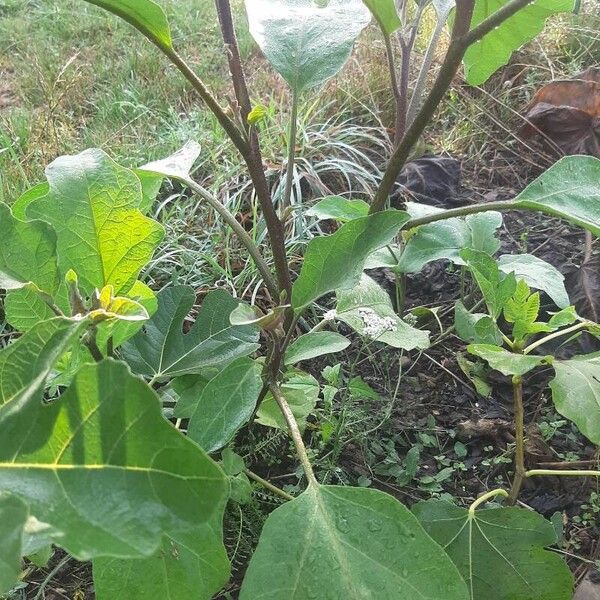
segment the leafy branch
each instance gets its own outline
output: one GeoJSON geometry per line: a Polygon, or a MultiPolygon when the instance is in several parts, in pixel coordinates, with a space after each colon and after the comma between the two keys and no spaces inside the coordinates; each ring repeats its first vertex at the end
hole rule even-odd
{"type": "Polygon", "coordinates": [[[390,159],[370,208],[371,213],[383,210],[392,191],[399,173],[408,159],[413,148],[430,122],[459,68],[462,60],[468,48],[531,2],[531,0],[511,0],[500,9],[469,31],[474,7],[475,0],[457,0],[456,5],[456,12],[449,46],[443,63],[433,86],[416,117],[395,149],[390,159]]]}

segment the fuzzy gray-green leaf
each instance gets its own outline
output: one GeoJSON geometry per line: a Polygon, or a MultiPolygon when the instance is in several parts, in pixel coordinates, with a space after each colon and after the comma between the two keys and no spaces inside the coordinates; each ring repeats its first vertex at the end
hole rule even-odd
{"type": "Polygon", "coordinates": [[[360,0],[332,0],[320,4],[311,0],[245,0],[251,34],[273,67],[287,82],[294,92],[300,92],[320,85],[336,74],[343,66],[350,56],[355,40],[370,20],[369,11],[360,0]]]}

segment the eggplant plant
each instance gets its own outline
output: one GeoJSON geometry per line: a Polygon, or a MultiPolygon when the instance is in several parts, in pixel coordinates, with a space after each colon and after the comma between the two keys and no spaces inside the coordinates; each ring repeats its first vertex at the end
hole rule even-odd
{"type": "Polygon", "coordinates": [[[260,247],[220,200],[193,180],[190,171],[201,150],[193,141],[169,158],[134,169],[122,167],[99,149],[57,159],[46,169],[46,180],[0,210],[0,280],[7,323],[20,333],[0,354],[0,594],[9,591],[19,577],[22,559],[55,545],[77,559],[91,561],[97,599],[209,599],[224,587],[231,574],[222,531],[225,503],[242,495],[249,479],[279,495],[283,503],[269,515],[238,594],[242,600],[383,599],[477,600],[482,599],[569,600],[573,581],[565,562],[546,548],[557,541],[553,526],[540,515],[514,506],[479,508],[489,499],[505,495],[514,504],[524,478],[548,473],[523,470],[522,375],[541,364],[552,364],[557,374],[551,385],[557,408],[596,444],[600,439],[600,359],[593,355],[562,361],[531,352],[555,336],[598,327],[577,318],[555,269],[531,256],[490,258],[499,250],[493,235],[507,210],[536,211],[561,218],[600,236],[600,160],[575,156],[561,160],[513,199],[442,211],[411,204],[404,210],[385,209],[396,178],[464,61],[467,81],[479,85],[508,60],[512,52],[539,32],[549,14],[572,9],[572,0],[432,0],[438,19],[414,93],[409,98],[408,73],[412,51],[427,4],[382,0],[245,0],[251,33],[271,64],[290,86],[291,112],[286,181],[279,207],[287,208],[292,195],[299,97],[318,88],[344,66],[358,37],[374,16],[385,42],[396,109],[396,141],[377,192],[370,203],[333,197],[318,201],[311,214],[341,222],[335,233],[309,240],[298,277],[293,274],[286,246],[286,210],[278,212],[263,166],[259,136],[260,108],[252,105],[236,40],[230,0],[215,0],[237,105],[228,112],[176,49],[164,11],[152,0],[88,0],[133,24],[179,70],[216,118],[245,162],[269,237],[268,248],[260,247]],[[318,381],[298,366],[302,361],[346,349],[349,339],[327,328],[338,319],[366,338],[406,350],[427,348],[430,336],[396,312],[388,295],[363,271],[381,264],[402,273],[417,273],[426,262],[443,258],[468,268],[481,289],[488,314],[479,314],[457,305],[456,330],[470,342],[468,350],[514,378],[517,431],[516,467],[512,491],[490,490],[466,509],[439,501],[420,502],[412,511],[382,490],[321,484],[314,472],[302,431],[321,394],[318,381]],[[211,291],[200,304],[192,287],[168,286],[157,294],[144,283],[142,274],[165,233],[148,213],[164,179],[176,180],[219,215],[253,260],[271,305],[259,311],[222,290],[211,291]],[[236,434],[252,421],[288,431],[304,474],[305,491],[294,496],[249,470],[234,452],[236,434]],[[337,304],[308,333],[299,327],[316,301],[334,292],[337,304]],[[451,36],[445,58],[429,91],[426,83],[436,46],[447,27],[451,36]],[[545,290],[561,309],[546,322],[538,322],[539,297],[530,288],[545,290]],[[501,315],[513,326],[510,338],[497,325],[501,315]],[[397,38],[403,60],[397,69],[392,45],[397,38]]]}

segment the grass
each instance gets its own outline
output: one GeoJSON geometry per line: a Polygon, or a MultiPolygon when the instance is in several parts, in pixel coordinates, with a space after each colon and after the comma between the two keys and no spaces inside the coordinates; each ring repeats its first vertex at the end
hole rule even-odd
{"type": "MultiPolygon", "coordinates": [[[[210,114],[199,106],[183,80],[167,63],[159,52],[126,24],[103,11],[80,0],[8,0],[0,4],[0,38],[9,42],[7,50],[0,55],[0,98],[4,89],[8,105],[0,108],[0,171],[2,175],[2,197],[11,202],[29,186],[42,179],[44,166],[58,155],[77,152],[87,147],[102,147],[126,165],[136,165],[168,154],[192,136],[207,146],[224,140],[210,114]]],[[[225,64],[215,23],[214,5],[211,0],[169,0],[163,4],[170,18],[176,43],[211,86],[220,91],[225,64]]]]}

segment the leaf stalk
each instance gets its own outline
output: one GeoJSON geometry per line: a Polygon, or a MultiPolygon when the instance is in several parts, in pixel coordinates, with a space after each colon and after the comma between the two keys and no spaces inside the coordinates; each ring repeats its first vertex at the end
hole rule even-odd
{"type": "Polygon", "coordinates": [[[277,384],[271,384],[270,389],[281,411],[288,426],[289,431],[295,446],[297,454],[299,458],[306,476],[310,485],[318,485],[301,433],[297,422],[289,405],[277,384]]]}
{"type": "Polygon", "coordinates": [[[507,497],[510,495],[503,489],[495,489],[483,494],[472,503],[469,508],[469,517],[470,519],[474,518],[476,509],[481,505],[493,498],[499,496],[507,497]]]}

